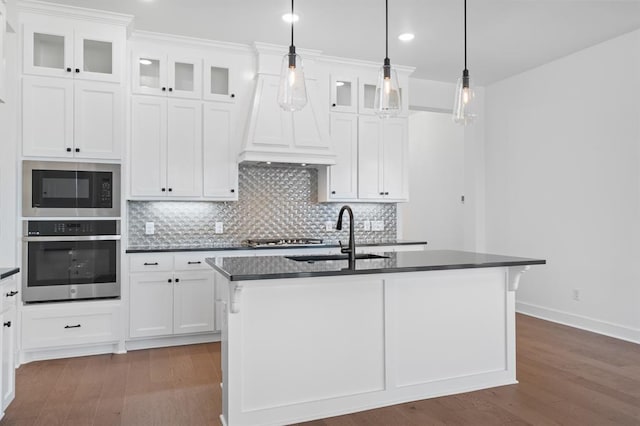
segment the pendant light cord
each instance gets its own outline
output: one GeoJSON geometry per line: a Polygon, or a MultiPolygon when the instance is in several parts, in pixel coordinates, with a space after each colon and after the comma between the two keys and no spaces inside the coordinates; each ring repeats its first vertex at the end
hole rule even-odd
{"type": "MultiPolygon", "coordinates": [[[[294,46],[294,0],[291,0],[291,46],[294,46]]],[[[465,0],[465,4],[466,4],[466,0],[465,0]]]]}
{"type": "Polygon", "coordinates": [[[467,2],[468,1],[464,0],[464,68],[467,69],[467,2]]]}
{"type": "Polygon", "coordinates": [[[385,34],[385,58],[388,58],[388,0],[385,0],[385,20],[386,24],[385,29],[386,27],[385,34]]]}

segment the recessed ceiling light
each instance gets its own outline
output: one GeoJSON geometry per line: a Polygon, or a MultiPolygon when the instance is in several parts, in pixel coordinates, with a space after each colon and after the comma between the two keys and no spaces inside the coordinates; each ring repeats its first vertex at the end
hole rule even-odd
{"type": "Polygon", "coordinates": [[[145,65],[151,65],[152,63],[152,61],[148,59],[140,59],[139,62],[140,64],[145,65]]]}
{"type": "Polygon", "coordinates": [[[299,20],[299,15],[295,14],[287,13],[283,15],[282,14],[282,18],[285,22],[289,23],[294,22],[298,22],[299,20]]]}
{"type": "Polygon", "coordinates": [[[416,36],[412,33],[404,33],[398,36],[398,38],[399,40],[404,41],[410,41],[414,39],[415,37],[416,36]]]}

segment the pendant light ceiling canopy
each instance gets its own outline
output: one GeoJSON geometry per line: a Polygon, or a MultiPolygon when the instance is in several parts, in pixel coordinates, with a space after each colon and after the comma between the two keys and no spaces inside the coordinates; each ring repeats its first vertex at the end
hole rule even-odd
{"type": "MultiPolygon", "coordinates": [[[[302,58],[296,54],[294,42],[294,18],[291,21],[291,42],[288,53],[283,57],[278,94],[278,102],[281,108],[286,111],[299,111],[307,104],[307,95],[304,75],[302,58]]],[[[294,17],[294,0],[291,0],[291,16],[294,17]]]]}
{"type": "Polygon", "coordinates": [[[464,0],[464,69],[461,77],[457,81],[454,102],[453,117],[453,121],[458,124],[465,125],[473,123],[477,115],[475,108],[476,104],[472,81],[467,68],[467,1],[464,0]]]}
{"type": "Polygon", "coordinates": [[[375,112],[382,118],[386,118],[396,116],[401,110],[402,100],[396,70],[391,67],[390,60],[388,56],[388,0],[385,0],[385,58],[382,66],[379,72],[375,95],[374,104],[375,112]]]}

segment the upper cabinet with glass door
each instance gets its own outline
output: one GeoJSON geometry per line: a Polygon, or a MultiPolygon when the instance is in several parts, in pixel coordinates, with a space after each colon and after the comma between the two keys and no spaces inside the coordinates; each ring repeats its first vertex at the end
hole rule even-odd
{"type": "Polygon", "coordinates": [[[183,98],[198,99],[202,98],[202,60],[195,57],[182,57],[161,52],[145,51],[137,51],[133,57],[133,93],[183,98]]]}
{"type": "Polygon", "coordinates": [[[205,100],[228,102],[236,102],[236,96],[235,89],[236,81],[235,83],[236,76],[233,65],[226,61],[223,63],[208,59],[204,59],[204,90],[203,95],[205,100]]]}
{"type": "Polygon", "coordinates": [[[331,75],[330,84],[331,89],[330,96],[330,112],[345,112],[356,113],[358,99],[357,97],[358,81],[357,77],[353,76],[337,75],[331,75]]]}
{"type": "MultiPolygon", "coordinates": [[[[373,74],[368,74],[365,76],[361,76],[359,80],[359,90],[358,113],[363,114],[374,115],[375,113],[374,104],[375,106],[376,82],[377,76],[373,74]]],[[[409,103],[408,100],[408,90],[405,89],[408,85],[408,77],[401,73],[399,73],[400,94],[401,96],[402,110],[399,116],[407,116],[409,103]]]]}
{"type": "Polygon", "coordinates": [[[120,82],[122,77],[125,39],[126,34],[124,28],[96,23],[89,23],[63,19],[52,18],[48,21],[34,23],[26,22],[24,26],[24,43],[23,70],[25,74],[41,75],[110,82],[120,82]]]}

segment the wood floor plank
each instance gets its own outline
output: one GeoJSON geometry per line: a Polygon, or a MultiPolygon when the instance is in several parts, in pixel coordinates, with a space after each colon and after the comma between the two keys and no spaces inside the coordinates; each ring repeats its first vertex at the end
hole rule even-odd
{"type": "MultiPolygon", "coordinates": [[[[561,426],[608,425],[640,426],[640,346],[630,343],[517,314],[517,376],[520,384],[407,403],[304,423],[311,426],[341,426],[510,425],[561,426]]],[[[134,351],[121,355],[105,355],[28,363],[18,368],[16,398],[0,422],[1,426],[63,425],[132,426],[218,425],[221,405],[220,343],[134,351]]]]}

